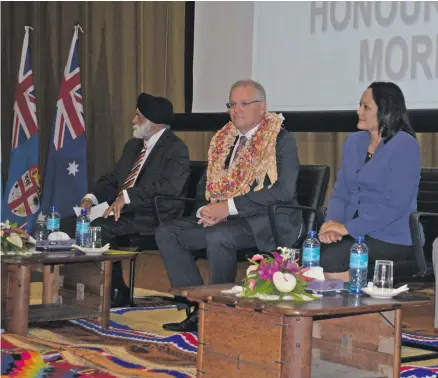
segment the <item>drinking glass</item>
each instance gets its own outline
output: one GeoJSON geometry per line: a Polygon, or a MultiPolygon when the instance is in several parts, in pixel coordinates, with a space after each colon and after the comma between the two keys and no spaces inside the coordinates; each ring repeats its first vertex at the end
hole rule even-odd
{"type": "Polygon", "coordinates": [[[291,256],[290,260],[291,262],[295,262],[297,259],[299,264],[300,255],[300,251],[301,253],[300,249],[291,249],[291,256]]]}
{"type": "Polygon", "coordinates": [[[46,232],[45,225],[45,221],[37,221],[35,226],[35,230],[33,236],[36,241],[46,239],[46,232]]]}
{"type": "Polygon", "coordinates": [[[101,248],[102,246],[101,231],[101,227],[98,227],[94,226],[89,228],[89,236],[88,240],[87,247],[95,249],[101,248]]]}
{"type": "Polygon", "coordinates": [[[373,289],[380,291],[391,291],[393,288],[393,261],[385,260],[376,260],[375,264],[375,268],[373,280],[373,289]]]}

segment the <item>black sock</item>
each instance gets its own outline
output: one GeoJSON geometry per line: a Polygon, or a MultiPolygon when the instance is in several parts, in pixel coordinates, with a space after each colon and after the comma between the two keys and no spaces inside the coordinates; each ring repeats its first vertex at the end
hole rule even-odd
{"type": "Polygon", "coordinates": [[[118,261],[113,263],[112,270],[112,288],[114,289],[116,288],[120,290],[121,289],[127,287],[127,286],[124,281],[123,276],[122,265],[120,261],[118,261]]]}

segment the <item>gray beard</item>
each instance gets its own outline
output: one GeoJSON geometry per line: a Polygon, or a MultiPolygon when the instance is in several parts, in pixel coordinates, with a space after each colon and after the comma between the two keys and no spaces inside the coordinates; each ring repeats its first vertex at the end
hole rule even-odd
{"type": "Polygon", "coordinates": [[[135,125],[133,128],[133,137],[137,139],[143,139],[148,140],[154,133],[151,129],[152,124],[150,121],[146,121],[146,122],[140,125],[135,125]]]}

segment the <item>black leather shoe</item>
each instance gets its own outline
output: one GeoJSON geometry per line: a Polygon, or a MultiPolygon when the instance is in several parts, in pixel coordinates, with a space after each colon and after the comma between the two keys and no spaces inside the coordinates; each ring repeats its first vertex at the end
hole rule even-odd
{"type": "Polygon", "coordinates": [[[125,286],[121,288],[115,288],[112,290],[111,297],[111,307],[113,308],[122,307],[126,307],[130,306],[130,292],[128,287],[125,286]]]}
{"type": "Polygon", "coordinates": [[[167,323],[163,325],[163,329],[170,331],[181,332],[196,332],[198,329],[198,309],[195,309],[186,319],[179,323],[167,323]]]}

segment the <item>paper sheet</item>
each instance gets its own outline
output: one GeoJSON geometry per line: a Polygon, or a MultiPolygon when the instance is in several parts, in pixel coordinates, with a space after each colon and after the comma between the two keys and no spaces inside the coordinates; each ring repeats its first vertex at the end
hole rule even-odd
{"type": "MultiPolygon", "coordinates": [[[[96,219],[102,217],[104,213],[109,206],[107,202],[104,202],[92,207],[89,214],[90,220],[91,222],[96,219]]],[[[73,208],[77,217],[81,214],[82,207],[73,207],[73,208]]],[[[110,215],[113,215],[113,212],[111,212],[110,215]]]]}

